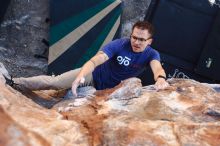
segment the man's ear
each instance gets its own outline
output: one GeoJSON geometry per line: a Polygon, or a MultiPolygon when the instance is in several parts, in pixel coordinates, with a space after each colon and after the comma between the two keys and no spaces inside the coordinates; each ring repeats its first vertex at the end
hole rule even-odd
{"type": "Polygon", "coordinates": [[[153,41],[153,38],[151,38],[148,40],[149,44],[150,45],[151,45],[153,41]]]}

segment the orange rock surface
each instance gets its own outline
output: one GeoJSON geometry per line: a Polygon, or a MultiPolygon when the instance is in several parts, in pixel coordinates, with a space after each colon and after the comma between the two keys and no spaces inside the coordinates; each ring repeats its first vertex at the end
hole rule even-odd
{"type": "Polygon", "coordinates": [[[68,99],[62,98],[66,91],[39,91],[33,92],[26,89],[21,92],[15,90],[0,81],[0,117],[1,121],[0,130],[0,145],[8,145],[16,143],[21,143],[24,145],[34,145],[69,146],[125,146],[129,145],[140,146],[159,146],[163,145],[168,146],[184,146],[188,145],[199,146],[220,146],[220,94],[209,86],[189,79],[169,79],[170,86],[164,90],[156,90],[151,86],[142,87],[140,80],[136,78],[131,78],[123,82],[114,88],[95,92],[93,96],[87,96],[78,98],[68,99]]]}

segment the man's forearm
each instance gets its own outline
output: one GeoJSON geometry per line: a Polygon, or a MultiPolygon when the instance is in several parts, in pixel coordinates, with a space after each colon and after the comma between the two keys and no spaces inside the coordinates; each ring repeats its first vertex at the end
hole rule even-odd
{"type": "Polygon", "coordinates": [[[103,63],[108,60],[108,57],[104,52],[100,51],[98,53],[83,65],[83,67],[82,67],[80,72],[78,76],[76,77],[84,77],[88,74],[94,71],[95,68],[99,65],[103,63]]]}
{"type": "Polygon", "coordinates": [[[158,78],[158,77],[163,76],[165,78],[166,78],[166,74],[164,70],[163,69],[159,70],[156,74],[155,72],[154,79],[156,82],[158,78]]]}
{"type": "Polygon", "coordinates": [[[80,72],[77,77],[81,77],[79,78],[84,77],[90,73],[93,72],[96,66],[95,65],[92,61],[90,61],[90,60],[86,62],[81,69],[80,72]]]}

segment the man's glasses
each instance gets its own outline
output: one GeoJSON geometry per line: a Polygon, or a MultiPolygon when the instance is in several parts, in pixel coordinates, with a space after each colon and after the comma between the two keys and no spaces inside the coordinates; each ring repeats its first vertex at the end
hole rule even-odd
{"type": "Polygon", "coordinates": [[[133,35],[132,35],[129,37],[135,41],[137,40],[142,43],[143,42],[147,41],[147,40],[151,38],[146,39],[144,38],[140,38],[133,35]]]}

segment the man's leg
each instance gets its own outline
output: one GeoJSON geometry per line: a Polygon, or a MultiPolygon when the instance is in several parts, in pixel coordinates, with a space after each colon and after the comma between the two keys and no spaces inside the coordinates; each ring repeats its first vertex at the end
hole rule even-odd
{"type": "MultiPolygon", "coordinates": [[[[49,76],[45,75],[37,76],[26,78],[14,78],[14,82],[17,84],[21,85],[32,90],[39,90],[56,89],[66,89],[71,88],[72,84],[73,80],[74,81],[80,70],[80,68],[77,69],[69,71],[57,76],[49,76]]],[[[92,84],[92,73],[85,77],[85,83],[83,84],[87,85],[92,84]]]]}

